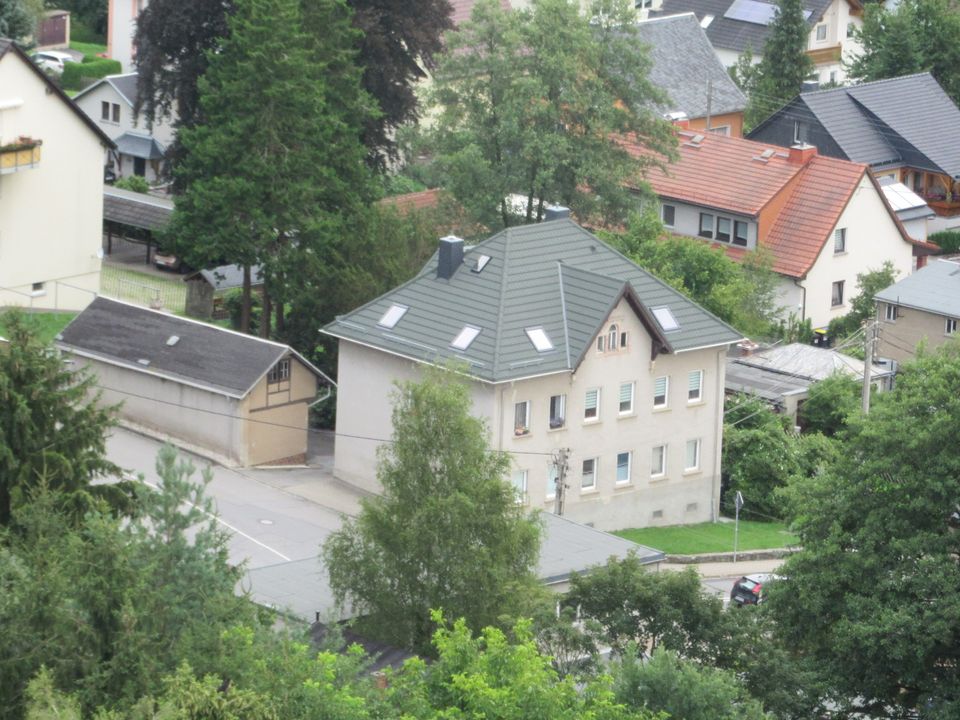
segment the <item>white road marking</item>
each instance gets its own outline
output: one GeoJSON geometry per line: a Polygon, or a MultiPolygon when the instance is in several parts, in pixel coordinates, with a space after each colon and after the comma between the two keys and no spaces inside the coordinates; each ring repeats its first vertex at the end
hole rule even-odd
{"type": "MultiPolygon", "coordinates": [[[[208,512],[188,501],[185,501],[192,507],[199,510],[206,515],[235,533],[245,538],[276,555],[285,561],[292,562],[290,558],[239,529],[235,527],[218,516],[208,512]]],[[[148,481],[141,477],[132,479],[139,479],[145,484],[155,489],[159,490],[159,485],[148,481]]]]}

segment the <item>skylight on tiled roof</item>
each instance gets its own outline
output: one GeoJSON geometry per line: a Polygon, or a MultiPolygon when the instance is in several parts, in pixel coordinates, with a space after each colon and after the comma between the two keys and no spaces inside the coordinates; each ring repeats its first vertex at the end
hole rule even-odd
{"type": "Polygon", "coordinates": [[[542,327],[532,327],[525,329],[526,334],[538,352],[544,352],[554,349],[553,344],[542,327]]]}
{"type": "Polygon", "coordinates": [[[679,323],[673,314],[669,307],[661,307],[652,310],[653,314],[663,330],[666,332],[672,331],[680,329],[679,323]]]}
{"type": "Polygon", "coordinates": [[[459,350],[466,350],[481,331],[481,328],[469,325],[465,325],[461,331],[451,343],[452,347],[459,350]]]}
{"type": "Polygon", "coordinates": [[[394,328],[407,311],[408,307],[397,304],[392,304],[388,310],[386,311],[378,322],[378,326],[390,329],[394,328]]]}
{"type": "Polygon", "coordinates": [[[488,255],[481,254],[477,259],[475,264],[473,268],[471,268],[473,272],[478,273],[482,272],[491,259],[492,258],[488,255]]]}

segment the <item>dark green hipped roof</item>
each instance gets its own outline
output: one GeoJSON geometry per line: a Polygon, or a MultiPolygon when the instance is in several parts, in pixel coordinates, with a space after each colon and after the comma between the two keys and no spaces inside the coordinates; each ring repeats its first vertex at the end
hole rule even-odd
{"type": "Polygon", "coordinates": [[[734,343],[743,338],[741,334],[610,247],[569,219],[510,228],[465,251],[463,263],[449,279],[438,278],[436,255],[414,279],[327,325],[321,332],[431,364],[457,360],[469,363],[471,375],[492,383],[551,373],[575,370],[614,306],[625,297],[654,339],[654,352],[679,352],[734,343]],[[482,329],[465,351],[455,350],[450,344],[466,324],[482,329]],[[539,353],[524,330],[542,326],[554,349],[539,353]],[[654,318],[654,310],[667,306],[679,323],[679,329],[664,332],[654,318]],[[392,330],[377,324],[393,303],[409,308],[392,330]],[[472,271],[482,254],[491,258],[480,273],[472,271]]]}

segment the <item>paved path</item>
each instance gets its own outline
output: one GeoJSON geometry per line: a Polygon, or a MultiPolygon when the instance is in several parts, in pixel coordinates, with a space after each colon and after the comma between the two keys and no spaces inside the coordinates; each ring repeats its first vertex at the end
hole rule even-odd
{"type": "Polygon", "coordinates": [[[701,576],[704,589],[713,594],[723,599],[725,604],[729,602],[729,594],[735,581],[745,575],[761,573],[774,573],[784,562],[783,558],[777,559],[730,562],[720,562],[685,564],[661,564],[661,570],[670,571],[680,571],[691,566],[698,571],[701,576]]]}

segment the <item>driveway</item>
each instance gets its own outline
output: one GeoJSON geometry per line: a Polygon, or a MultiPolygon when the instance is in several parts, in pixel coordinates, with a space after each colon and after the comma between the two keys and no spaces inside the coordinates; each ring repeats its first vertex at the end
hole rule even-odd
{"type": "MultiPolygon", "coordinates": [[[[317,557],[320,546],[329,534],[340,527],[342,515],[354,515],[359,507],[360,491],[335,480],[325,468],[273,469],[233,469],[215,465],[181,450],[181,455],[190,458],[198,469],[210,466],[213,478],[206,491],[213,500],[219,523],[230,533],[229,554],[231,563],[244,566],[246,572],[241,587],[258,603],[286,610],[307,621],[329,616],[333,609],[333,599],[317,557]]],[[[154,486],[159,480],[155,468],[155,459],[162,442],[118,427],[107,440],[107,457],[124,469],[143,476],[145,482],[154,486]]]]}

